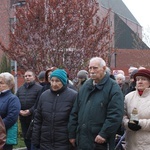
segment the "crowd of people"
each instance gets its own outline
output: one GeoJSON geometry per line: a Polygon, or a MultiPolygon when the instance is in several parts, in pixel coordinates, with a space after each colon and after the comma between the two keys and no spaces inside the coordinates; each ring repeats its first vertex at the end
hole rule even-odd
{"type": "MultiPolygon", "coordinates": [[[[0,73],[0,115],[4,123],[6,131],[6,141],[3,147],[3,150],[12,150],[15,143],[7,143],[8,132],[19,120],[21,125],[21,130],[27,150],[115,150],[149,150],[150,148],[150,108],[150,70],[143,67],[138,68],[134,67],[129,67],[129,79],[127,79],[123,70],[119,70],[117,73],[113,73],[107,66],[105,61],[99,57],[94,57],[90,59],[88,66],[88,70],[79,70],[75,79],[71,81],[67,72],[63,69],[52,67],[40,72],[37,76],[38,81],[35,74],[31,69],[24,72],[24,84],[14,93],[14,88],[15,84],[13,75],[7,72],[0,73]],[[130,119],[134,109],[137,109],[137,119],[130,119]],[[116,143],[116,137],[118,134],[124,138],[119,139],[120,144],[116,143]],[[124,146],[120,141],[124,140],[124,146]]],[[[18,133],[15,129],[14,139],[18,133]]]]}

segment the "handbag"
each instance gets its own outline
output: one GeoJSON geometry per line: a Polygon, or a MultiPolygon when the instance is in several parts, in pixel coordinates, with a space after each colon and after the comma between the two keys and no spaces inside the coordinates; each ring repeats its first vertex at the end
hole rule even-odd
{"type": "Polygon", "coordinates": [[[4,145],[5,145],[6,139],[6,132],[4,123],[1,117],[0,118],[0,150],[2,150],[4,145]]]}
{"type": "Polygon", "coordinates": [[[26,139],[31,139],[32,135],[32,133],[34,122],[34,117],[31,121],[26,134],[26,139]]]}
{"type": "Polygon", "coordinates": [[[17,121],[13,126],[8,129],[7,128],[6,135],[6,144],[11,145],[16,145],[18,142],[18,126],[17,121]]]}
{"type": "Polygon", "coordinates": [[[38,104],[39,98],[38,98],[35,104],[34,108],[34,112],[32,118],[32,119],[28,128],[26,135],[26,139],[31,139],[32,135],[33,128],[34,124],[34,117],[37,110],[37,106],[38,104]]]}

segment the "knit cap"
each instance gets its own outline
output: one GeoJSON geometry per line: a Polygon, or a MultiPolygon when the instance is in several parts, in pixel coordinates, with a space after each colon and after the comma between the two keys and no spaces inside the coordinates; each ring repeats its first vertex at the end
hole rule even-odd
{"type": "Polygon", "coordinates": [[[67,74],[65,70],[63,69],[57,69],[53,71],[50,76],[50,80],[52,77],[57,77],[62,83],[64,86],[67,85],[67,74]]]}
{"type": "Polygon", "coordinates": [[[38,79],[44,79],[45,77],[45,71],[41,71],[38,75],[38,79]]]}
{"type": "Polygon", "coordinates": [[[77,74],[77,78],[84,79],[88,79],[88,72],[85,70],[80,70],[77,74]]]}

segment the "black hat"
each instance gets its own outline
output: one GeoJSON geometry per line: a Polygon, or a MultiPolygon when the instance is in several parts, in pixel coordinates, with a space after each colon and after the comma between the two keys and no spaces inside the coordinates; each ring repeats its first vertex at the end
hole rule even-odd
{"type": "Polygon", "coordinates": [[[138,69],[136,69],[131,73],[130,78],[134,78],[134,76],[138,71],[138,69]]]}

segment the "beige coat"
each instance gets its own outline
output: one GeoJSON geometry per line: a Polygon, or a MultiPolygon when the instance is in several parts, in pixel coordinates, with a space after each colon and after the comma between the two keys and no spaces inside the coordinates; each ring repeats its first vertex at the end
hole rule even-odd
{"type": "Polygon", "coordinates": [[[143,93],[141,97],[138,93],[138,91],[134,91],[130,93],[125,96],[125,104],[124,102],[125,108],[125,115],[123,119],[123,123],[125,127],[126,131],[126,150],[150,150],[150,88],[147,88],[143,93]],[[133,131],[128,128],[128,123],[130,116],[131,113],[134,107],[135,107],[138,109],[139,119],[139,126],[140,124],[142,128],[141,129],[137,131],[133,131]]]}

